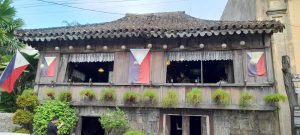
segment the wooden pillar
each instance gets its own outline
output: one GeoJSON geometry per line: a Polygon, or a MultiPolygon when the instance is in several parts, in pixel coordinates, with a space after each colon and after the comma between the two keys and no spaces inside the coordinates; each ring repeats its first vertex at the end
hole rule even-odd
{"type": "Polygon", "coordinates": [[[170,117],[171,116],[167,115],[162,116],[164,117],[163,124],[163,135],[170,135],[171,127],[171,122],[170,117]]]}
{"type": "Polygon", "coordinates": [[[182,135],[189,135],[190,133],[190,116],[182,116],[182,135]]]}
{"type": "Polygon", "coordinates": [[[75,134],[77,135],[81,135],[82,127],[82,117],[79,117],[79,119],[76,127],[75,134]]]}
{"type": "Polygon", "coordinates": [[[210,135],[210,134],[209,130],[210,132],[209,125],[209,116],[202,116],[201,119],[201,133],[202,131],[201,135],[210,135]]]}

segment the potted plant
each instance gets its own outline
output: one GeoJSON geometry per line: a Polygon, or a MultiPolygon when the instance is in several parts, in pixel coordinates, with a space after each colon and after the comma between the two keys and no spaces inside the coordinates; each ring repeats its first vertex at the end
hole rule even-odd
{"type": "Polygon", "coordinates": [[[200,89],[198,88],[191,88],[193,89],[189,91],[186,95],[186,102],[191,105],[196,105],[200,103],[201,103],[202,97],[202,93],[200,89]]]}
{"type": "Polygon", "coordinates": [[[140,94],[132,91],[128,91],[124,93],[123,98],[124,103],[132,103],[130,104],[134,103],[133,104],[138,102],[140,94]]]}
{"type": "Polygon", "coordinates": [[[146,104],[151,103],[149,104],[153,104],[157,103],[158,98],[157,93],[154,89],[146,89],[143,93],[143,100],[146,104]]]}
{"type": "Polygon", "coordinates": [[[264,101],[267,103],[268,103],[272,104],[277,103],[281,101],[285,102],[284,101],[288,98],[284,95],[279,93],[274,93],[270,94],[264,97],[264,101]]]}
{"type": "Polygon", "coordinates": [[[48,89],[46,90],[45,91],[45,95],[47,99],[51,99],[51,100],[55,99],[55,93],[54,89],[48,89]]]}
{"type": "Polygon", "coordinates": [[[162,107],[164,108],[168,108],[176,106],[179,102],[179,97],[177,92],[173,90],[168,90],[162,101],[162,107]]]}
{"type": "Polygon", "coordinates": [[[246,91],[245,91],[241,93],[239,104],[241,107],[246,107],[250,106],[252,101],[254,98],[254,97],[250,92],[246,91]]]}
{"type": "Polygon", "coordinates": [[[225,105],[229,104],[230,100],[230,96],[229,93],[224,90],[220,88],[217,89],[217,90],[212,93],[212,99],[216,104],[221,105],[225,105]]]}
{"type": "Polygon", "coordinates": [[[111,88],[105,88],[101,91],[100,96],[100,101],[110,102],[114,102],[116,99],[116,94],[115,89],[111,88]]]}
{"type": "Polygon", "coordinates": [[[62,91],[64,92],[60,92],[58,98],[60,101],[69,102],[72,100],[72,95],[70,91],[62,91]]]}
{"type": "Polygon", "coordinates": [[[80,94],[83,100],[93,100],[94,99],[96,94],[95,93],[93,90],[89,89],[85,89],[81,91],[80,94]]]}

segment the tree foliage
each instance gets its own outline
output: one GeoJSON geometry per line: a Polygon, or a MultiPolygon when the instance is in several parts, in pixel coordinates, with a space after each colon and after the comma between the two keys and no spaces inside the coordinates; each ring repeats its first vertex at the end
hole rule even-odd
{"type": "Polygon", "coordinates": [[[117,109],[113,111],[109,110],[101,115],[99,119],[100,122],[102,127],[105,129],[106,134],[117,134],[125,132],[129,127],[129,124],[128,117],[125,112],[124,112],[118,108],[115,108],[117,109]]]}
{"type": "Polygon", "coordinates": [[[23,46],[24,44],[19,41],[14,35],[14,32],[18,29],[22,27],[23,25],[24,24],[22,19],[18,18],[15,17],[16,13],[16,12],[15,8],[11,6],[11,0],[0,0],[0,54],[5,54],[10,53],[19,48],[23,46]]]}
{"type": "Polygon", "coordinates": [[[70,106],[67,102],[63,102],[56,100],[49,100],[44,104],[40,106],[38,106],[35,110],[35,114],[33,120],[33,129],[35,133],[39,135],[42,135],[46,134],[46,131],[48,123],[55,115],[59,116],[59,123],[62,122],[64,122],[64,124],[58,131],[60,135],[65,135],[70,133],[71,129],[73,129],[75,126],[77,122],[78,118],[74,109],[70,107],[70,106]]]}

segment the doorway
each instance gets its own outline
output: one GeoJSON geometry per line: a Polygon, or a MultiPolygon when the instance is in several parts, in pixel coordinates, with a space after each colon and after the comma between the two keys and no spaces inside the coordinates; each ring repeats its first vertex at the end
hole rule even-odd
{"type": "Polygon", "coordinates": [[[201,117],[199,116],[190,116],[190,125],[189,123],[190,127],[190,135],[201,135],[201,117]]]}
{"type": "Polygon", "coordinates": [[[105,130],[101,127],[101,125],[99,121],[99,117],[82,117],[82,128],[81,135],[103,135],[105,134],[105,130]]]}
{"type": "Polygon", "coordinates": [[[170,117],[171,127],[171,135],[182,135],[182,116],[172,116],[170,117]]]}

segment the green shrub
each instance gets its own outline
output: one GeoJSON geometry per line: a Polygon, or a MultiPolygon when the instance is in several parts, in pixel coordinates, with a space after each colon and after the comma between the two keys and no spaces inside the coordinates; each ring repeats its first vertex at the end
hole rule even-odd
{"type": "Polygon", "coordinates": [[[28,90],[24,90],[21,95],[17,97],[16,103],[18,107],[23,108],[30,109],[28,110],[33,110],[34,107],[38,105],[38,98],[36,93],[31,89],[26,89],[28,90]]]}
{"type": "Polygon", "coordinates": [[[128,131],[122,135],[146,135],[142,132],[137,130],[131,130],[129,131],[128,131]]]}
{"type": "Polygon", "coordinates": [[[230,101],[230,97],[229,93],[220,88],[218,89],[212,93],[212,98],[214,102],[220,105],[225,105],[229,104],[230,101]]]}
{"type": "Polygon", "coordinates": [[[123,101],[126,103],[137,103],[139,99],[140,94],[132,91],[128,91],[124,93],[123,97],[123,101]]]}
{"type": "Polygon", "coordinates": [[[58,98],[60,101],[66,102],[70,102],[72,99],[72,95],[70,91],[62,91],[64,92],[60,92],[58,98]]]}
{"type": "Polygon", "coordinates": [[[167,108],[173,107],[177,105],[179,102],[179,97],[177,93],[175,92],[177,91],[172,90],[168,90],[162,101],[162,107],[167,108]]]}
{"type": "Polygon", "coordinates": [[[158,98],[157,93],[155,90],[151,89],[146,89],[143,93],[143,101],[145,102],[154,104],[157,103],[158,98]]]}
{"type": "Polygon", "coordinates": [[[192,90],[187,93],[186,98],[186,102],[192,105],[196,105],[200,103],[201,103],[202,98],[202,94],[200,89],[198,88],[192,88],[192,90]]]}
{"type": "Polygon", "coordinates": [[[74,128],[77,122],[78,118],[74,109],[70,107],[70,106],[67,102],[63,102],[56,100],[50,100],[39,106],[35,109],[35,114],[33,120],[33,129],[36,134],[41,135],[45,135],[48,123],[55,115],[59,116],[59,123],[62,122],[64,122],[64,124],[58,131],[59,134],[69,134],[72,128],[73,129],[74,128]]]}
{"type": "Polygon", "coordinates": [[[106,134],[117,134],[125,132],[129,127],[128,126],[129,124],[128,117],[125,112],[121,110],[118,108],[115,109],[117,110],[112,111],[108,109],[107,111],[100,116],[99,121],[101,124],[101,125],[105,130],[106,134]]]}
{"type": "Polygon", "coordinates": [[[101,91],[100,96],[100,100],[103,101],[115,101],[116,99],[116,93],[115,89],[111,88],[105,88],[101,91]]]}
{"type": "Polygon", "coordinates": [[[30,134],[30,130],[29,130],[25,128],[21,128],[13,131],[16,133],[21,133],[26,134],[30,134]]]}
{"type": "Polygon", "coordinates": [[[83,99],[87,99],[91,100],[95,98],[96,95],[94,91],[90,89],[85,89],[81,91],[80,94],[83,99]]]}
{"type": "Polygon", "coordinates": [[[273,94],[268,95],[264,97],[264,101],[267,103],[276,103],[280,101],[285,101],[287,98],[285,95],[277,93],[273,93],[273,94]]]}
{"type": "Polygon", "coordinates": [[[241,93],[239,105],[242,107],[246,107],[251,105],[251,103],[254,98],[254,96],[249,92],[246,91],[241,93]]]}
{"type": "Polygon", "coordinates": [[[45,95],[47,98],[52,100],[55,99],[55,93],[54,89],[49,89],[45,90],[45,95]]]}
{"type": "Polygon", "coordinates": [[[18,109],[14,114],[12,119],[14,124],[24,125],[29,124],[31,123],[33,118],[33,114],[29,111],[20,109],[18,109]]]}

